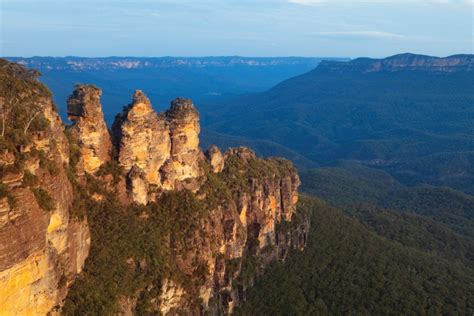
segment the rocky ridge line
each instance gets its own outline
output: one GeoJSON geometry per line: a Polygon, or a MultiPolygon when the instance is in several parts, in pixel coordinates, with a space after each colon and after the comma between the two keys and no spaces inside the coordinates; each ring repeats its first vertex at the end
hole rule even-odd
{"type": "MultiPolygon", "coordinates": [[[[199,115],[191,100],[179,98],[173,101],[165,113],[155,113],[150,101],[141,90],[137,90],[132,97],[132,102],[116,117],[112,130],[117,156],[116,160],[121,169],[121,181],[107,186],[116,192],[125,192],[126,197],[124,203],[128,204],[133,202],[145,205],[159,201],[164,192],[187,190],[195,193],[197,198],[206,203],[208,198],[218,201],[208,206],[208,214],[197,223],[198,230],[186,240],[186,245],[201,245],[193,248],[178,244],[169,244],[174,254],[172,261],[185,276],[193,281],[186,286],[171,277],[161,280],[160,295],[154,310],[164,314],[200,314],[206,311],[218,314],[232,312],[245,298],[246,289],[251,286],[254,279],[272,260],[283,260],[291,248],[302,249],[306,242],[306,236],[309,226],[309,218],[303,217],[293,230],[283,231],[278,225],[291,222],[297,212],[296,207],[300,182],[297,172],[290,163],[282,160],[261,160],[248,148],[235,148],[227,150],[224,154],[215,146],[211,146],[204,155],[199,148],[199,115]],[[259,263],[250,279],[241,279],[240,274],[244,268],[246,260],[257,260],[252,258],[258,258],[259,263]],[[219,186],[225,186],[231,195],[211,197],[215,189],[207,172],[215,173],[219,186]],[[198,282],[194,275],[197,267],[206,267],[206,277],[198,282]],[[199,307],[194,301],[198,298],[203,302],[199,307]]],[[[137,305],[137,297],[122,298],[122,309],[132,312],[137,305]]]]}
{"type": "Polygon", "coordinates": [[[36,80],[37,74],[17,65],[8,63],[0,58],[0,102],[6,116],[10,116],[4,127],[4,133],[0,138],[0,315],[45,315],[49,313],[56,314],[67,294],[68,287],[82,270],[89,252],[90,242],[90,234],[87,219],[74,217],[73,190],[67,171],[70,159],[68,142],[63,132],[64,127],[46,88],[36,80]],[[24,117],[29,117],[30,124],[28,129],[23,128],[24,117]]]}
{"type": "Polygon", "coordinates": [[[421,71],[446,73],[457,72],[470,72],[474,71],[474,55],[455,55],[441,58],[437,57],[427,56],[407,53],[396,55],[382,59],[362,58],[355,59],[348,62],[328,61],[322,61],[315,71],[348,72],[364,72],[368,73],[379,72],[421,71]]]}
{"type": "MultiPolygon", "coordinates": [[[[271,261],[285,259],[290,249],[304,249],[309,225],[309,216],[297,212],[299,177],[291,162],[279,159],[260,159],[248,148],[229,149],[224,154],[214,145],[204,154],[199,147],[199,115],[191,100],[179,98],[173,101],[169,110],[159,114],[154,111],[148,98],[138,89],[133,96],[132,102],[117,116],[110,134],[104,122],[100,102],[101,90],[91,85],[78,85],[68,100],[68,114],[73,123],[66,130],[57,113],[47,89],[36,80],[32,73],[22,67],[0,60],[0,75],[17,84],[18,91],[0,86],[0,102],[9,102],[18,97],[23,99],[15,105],[15,118],[31,117],[31,127],[20,126],[25,120],[12,121],[0,145],[0,294],[0,311],[10,314],[58,314],[61,310],[71,285],[83,270],[91,242],[107,245],[110,240],[91,240],[88,220],[89,208],[100,208],[107,201],[116,200],[113,205],[125,212],[141,207],[142,212],[131,219],[141,223],[156,215],[149,213],[171,194],[181,193],[203,209],[194,209],[200,214],[189,214],[196,222],[188,223],[185,238],[176,240],[170,237],[179,227],[178,223],[172,223],[161,247],[168,249],[164,258],[181,276],[167,275],[151,281],[132,295],[115,298],[123,314],[134,313],[140,301],[152,294],[147,304],[150,313],[177,314],[231,313],[245,298],[247,289],[271,261]],[[12,141],[22,135],[20,143],[12,141]]],[[[149,264],[144,257],[126,258],[130,268],[145,273],[149,264]]],[[[86,265],[85,271],[76,283],[90,276],[86,265]]],[[[101,223],[92,222],[91,229],[101,223]]]]}

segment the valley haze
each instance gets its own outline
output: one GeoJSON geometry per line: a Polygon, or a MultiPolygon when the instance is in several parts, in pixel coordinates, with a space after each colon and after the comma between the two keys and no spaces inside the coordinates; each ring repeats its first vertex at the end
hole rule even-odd
{"type": "Polygon", "coordinates": [[[441,58],[405,53],[381,59],[201,57],[126,58],[37,57],[0,59],[0,85],[2,128],[0,166],[0,241],[0,308],[8,314],[47,314],[51,312],[69,315],[122,313],[139,315],[148,313],[175,314],[329,314],[356,311],[366,313],[470,313],[474,307],[474,211],[474,55],[462,54],[441,58]],[[64,116],[72,123],[64,124],[58,112],[64,116]],[[314,293],[309,298],[297,293],[314,293]]]}
{"type": "Polygon", "coordinates": [[[474,315],[474,0],[0,0],[0,316],[35,315],[41,316],[252,315],[474,315]]]}

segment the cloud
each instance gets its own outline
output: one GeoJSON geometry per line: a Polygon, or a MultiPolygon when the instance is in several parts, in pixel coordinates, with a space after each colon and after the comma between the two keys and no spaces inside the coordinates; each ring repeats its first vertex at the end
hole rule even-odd
{"type": "Polygon", "coordinates": [[[289,3],[300,5],[310,6],[314,6],[336,4],[346,4],[350,5],[365,4],[403,4],[432,5],[461,5],[474,6],[474,0],[288,0],[289,3]]]}
{"type": "Polygon", "coordinates": [[[401,39],[406,38],[406,36],[399,34],[389,32],[377,31],[330,31],[328,32],[316,32],[312,33],[312,35],[323,38],[338,39],[355,39],[353,40],[362,39],[401,39]]]}

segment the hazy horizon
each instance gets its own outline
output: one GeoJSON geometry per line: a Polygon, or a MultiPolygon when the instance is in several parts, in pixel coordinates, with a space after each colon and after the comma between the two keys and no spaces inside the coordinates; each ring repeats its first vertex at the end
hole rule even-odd
{"type": "Polygon", "coordinates": [[[287,59],[294,58],[321,59],[328,58],[345,59],[368,58],[381,59],[404,54],[410,54],[426,56],[430,57],[443,58],[460,55],[473,55],[473,52],[461,52],[448,55],[431,55],[419,53],[404,52],[394,54],[385,56],[369,56],[365,55],[357,56],[320,56],[316,55],[312,56],[290,55],[264,55],[260,56],[244,55],[188,55],[190,56],[182,55],[152,55],[148,56],[142,55],[114,55],[92,56],[68,55],[40,55],[22,56],[18,55],[0,56],[0,58],[23,58],[27,59],[32,58],[73,58],[96,59],[128,58],[197,58],[195,59],[204,58],[238,58],[255,59],[276,58],[287,59]]]}
{"type": "Polygon", "coordinates": [[[447,56],[460,53],[473,53],[473,18],[474,2],[470,0],[352,0],[267,0],[263,1],[207,0],[192,1],[148,0],[131,1],[127,0],[108,1],[38,0],[0,0],[0,56],[79,56],[84,57],[117,56],[131,57],[164,56],[194,57],[217,56],[284,57],[289,56],[312,57],[385,57],[404,52],[434,56],[447,56]]]}

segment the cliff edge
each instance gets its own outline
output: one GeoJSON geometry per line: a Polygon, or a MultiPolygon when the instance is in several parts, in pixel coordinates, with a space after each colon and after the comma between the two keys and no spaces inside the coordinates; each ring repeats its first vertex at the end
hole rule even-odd
{"type": "Polygon", "coordinates": [[[0,61],[0,98],[2,126],[0,141],[0,310],[8,314],[34,314],[61,313],[67,315],[94,313],[103,314],[230,314],[246,297],[247,290],[271,262],[285,259],[292,248],[301,250],[305,247],[309,225],[309,216],[298,211],[297,204],[300,181],[296,170],[289,161],[276,158],[260,159],[248,148],[233,148],[223,152],[214,145],[204,154],[199,147],[199,114],[191,100],[180,98],[173,101],[166,113],[155,112],[149,99],[140,89],[134,93],[131,101],[116,118],[110,132],[106,127],[100,103],[101,89],[91,85],[77,85],[68,100],[68,115],[73,124],[65,127],[59,117],[47,89],[35,79],[38,74],[18,65],[0,61]]]}
{"type": "Polygon", "coordinates": [[[0,315],[44,315],[60,308],[67,293],[67,288],[81,271],[89,252],[90,236],[87,220],[83,217],[74,216],[75,211],[73,187],[68,176],[68,167],[70,159],[69,144],[63,131],[64,127],[52,102],[49,91],[36,80],[37,74],[20,66],[0,60],[0,197],[0,315]]]}

